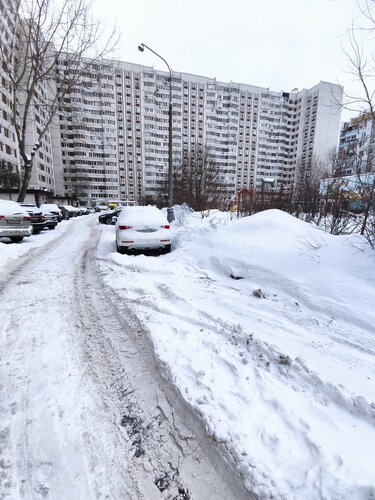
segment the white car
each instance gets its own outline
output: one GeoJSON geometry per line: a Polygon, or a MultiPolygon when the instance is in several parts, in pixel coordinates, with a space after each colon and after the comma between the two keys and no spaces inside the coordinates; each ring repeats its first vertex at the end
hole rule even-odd
{"type": "Polygon", "coordinates": [[[157,250],[163,253],[168,253],[171,249],[171,236],[169,223],[160,210],[153,206],[124,206],[117,218],[115,227],[117,251],[120,253],[128,253],[132,251],[142,250],[157,250]]]}
{"type": "Polygon", "coordinates": [[[13,201],[4,200],[0,200],[0,237],[6,237],[10,238],[12,242],[20,242],[23,238],[31,235],[33,231],[31,223],[31,218],[27,211],[17,203],[13,201]]]}

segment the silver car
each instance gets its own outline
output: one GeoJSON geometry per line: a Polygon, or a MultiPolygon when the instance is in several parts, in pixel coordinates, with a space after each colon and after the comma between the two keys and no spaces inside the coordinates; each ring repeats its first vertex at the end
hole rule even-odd
{"type": "Polygon", "coordinates": [[[0,200],[0,237],[6,237],[10,238],[12,242],[20,242],[23,238],[31,235],[33,231],[31,223],[31,218],[24,208],[14,201],[0,200]]]}

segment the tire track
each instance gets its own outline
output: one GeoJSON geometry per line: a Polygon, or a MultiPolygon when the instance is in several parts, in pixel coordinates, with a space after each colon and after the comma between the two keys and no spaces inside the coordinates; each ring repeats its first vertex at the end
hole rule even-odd
{"type": "Polygon", "coordinates": [[[238,500],[254,498],[244,487],[211,438],[207,437],[203,424],[172,386],[165,381],[146,333],[130,310],[106,290],[96,267],[96,246],[99,238],[97,221],[81,219],[57,239],[33,250],[12,264],[3,279],[2,310],[6,317],[0,333],[0,347],[4,355],[0,359],[0,382],[2,393],[0,409],[0,498],[40,500],[44,498],[61,499],[181,500],[238,500]]]}
{"type": "Polygon", "coordinates": [[[163,377],[148,338],[137,319],[123,303],[117,302],[115,296],[107,293],[95,264],[98,235],[91,243],[82,259],[75,281],[76,297],[76,315],[81,323],[80,330],[85,335],[79,340],[84,364],[99,387],[108,412],[107,416],[120,436],[127,454],[127,474],[139,498],[147,500],[160,498],[179,499],[255,499],[246,489],[210,438],[206,435],[201,421],[163,377]]]}

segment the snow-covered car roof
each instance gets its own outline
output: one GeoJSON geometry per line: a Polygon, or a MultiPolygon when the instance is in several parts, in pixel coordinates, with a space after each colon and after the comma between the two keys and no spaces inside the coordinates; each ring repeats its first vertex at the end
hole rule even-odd
{"type": "Polygon", "coordinates": [[[43,212],[43,210],[42,209],[37,207],[36,205],[24,203],[19,204],[29,212],[33,212],[35,214],[39,214],[43,212]]]}
{"type": "Polygon", "coordinates": [[[57,210],[59,211],[60,209],[57,204],[52,204],[44,203],[46,204],[41,204],[40,207],[42,209],[53,210],[57,210]]]}
{"type": "Polygon", "coordinates": [[[132,224],[137,223],[141,224],[146,223],[153,223],[168,224],[167,220],[162,213],[157,207],[153,206],[126,206],[122,208],[118,218],[119,222],[126,220],[128,222],[132,224]]]}
{"type": "Polygon", "coordinates": [[[0,209],[1,215],[11,215],[17,213],[23,213],[27,215],[27,212],[24,207],[22,207],[19,203],[9,200],[0,200],[0,209]]]}

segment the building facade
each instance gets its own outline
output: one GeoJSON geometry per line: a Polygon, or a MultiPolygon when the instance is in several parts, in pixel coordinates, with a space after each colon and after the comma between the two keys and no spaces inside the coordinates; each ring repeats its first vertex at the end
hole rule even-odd
{"type": "Polygon", "coordinates": [[[345,122],[340,133],[340,139],[338,151],[338,168],[337,175],[342,176],[358,174],[374,171],[374,154],[375,140],[374,119],[370,113],[364,113],[350,120],[350,122],[345,122]]]}
{"type": "MultiPolygon", "coordinates": [[[[46,103],[51,99],[51,94],[56,88],[53,83],[45,81],[34,82],[29,76],[31,63],[26,58],[22,58],[22,54],[30,49],[30,41],[29,32],[31,28],[30,21],[20,20],[17,11],[17,3],[10,0],[0,0],[0,53],[1,57],[0,78],[0,160],[6,164],[12,171],[22,175],[22,170],[26,160],[33,160],[33,167],[28,189],[32,199],[42,203],[52,196],[56,196],[55,185],[55,171],[53,163],[53,157],[51,133],[46,103]],[[16,122],[22,130],[24,119],[25,125],[24,143],[26,155],[26,159],[20,157],[17,138],[13,121],[15,113],[13,107],[16,98],[17,103],[16,107],[17,113],[16,122]],[[29,88],[33,88],[32,97],[25,110],[29,88]],[[19,82],[14,89],[10,84],[11,79],[19,82]],[[18,61],[13,64],[17,53],[18,61]]],[[[62,147],[56,142],[55,149],[62,147]]],[[[17,187],[13,186],[12,191],[17,192],[17,187]]]]}
{"type": "MultiPolygon", "coordinates": [[[[118,151],[117,146],[118,124],[116,114],[115,76],[112,65],[98,62],[85,69],[79,81],[64,96],[62,104],[58,114],[58,120],[53,129],[54,142],[61,144],[61,155],[59,151],[54,157],[54,162],[58,167],[63,176],[63,186],[58,182],[58,190],[63,192],[69,200],[79,199],[82,204],[89,204],[93,201],[119,199],[118,151]]],[[[66,61],[61,56],[57,69],[58,75],[64,75],[66,61]]]]}
{"type": "MultiPolygon", "coordinates": [[[[125,199],[139,201],[155,198],[167,189],[169,140],[169,103],[170,73],[145,66],[111,60],[92,63],[78,84],[73,86],[65,96],[59,112],[39,142],[30,188],[52,197],[64,197],[90,205],[125,199]]],[[[324,160],[329,151],[337,147],[340,122],[340,106],[343,89],[338,85],[322,82],[309,90],[286,92],[276,92],[269,89],[245,84],[219,82],[215,79],[173,71],[172,82],[172,123],[173,163],[177,169],[184,151],[193,152],[199,148],[208,148],[232,197],[243,188],[252,191],[258,190],[266,183],[274,189],[293,189],[299,169],[307,171],[313,167],[313,158],[324,160]]],[[[0,158],[6,158],[19,167],[16,139],[6,109],[2,104],[0,158]]],[[[53,88],[37,88],[27,139],[31,148],[45,120],[43,106],[53,88]]],[[[58,91],[59,78],[67,69],[62,55],[56,69],[56,87],[58,91]]],[[[5,79],[1,84],[1,92],[6,84],[5,79]]],[[[2,6],[10,0],[0,0],[2,6]]],[[[9,98],[4,91],[3,101],[9,98]]]]}
{"type": "MultiPolygon", "coordinates": [[[[205,147],[209,149],[219,167],[231,196],[242,189],[259,190],[264,181],[272,181],[272,185],[276,190],[281,184],[285,190],[294,186],[298,169],[310,170],[314,158],[324,161],[330,151],[337,148],[340,124],[340,106],[343,89],[338,85],[322,82],[311,89],[291,92],[275,92],[268,89],[242,84],[218,82],[214,79],[183,73],[173,72],[172,91],[173,119],[172,123],[173,153],[173,163],[177,168],[184,150],[191,152],[198,148],[205,147]]],[[[169,73],[138,65],[122,62],[112,62],[115,82],[117,137],[118,197],[134,200],[156,196],[160,190],[166,189],[168,170],[168,152],[169,128],[168,115],[169,93],[169,73]]]]}
{"type": "Polygon", "coordinates": [[[0,160],[3,160],[9,167],[14,172],[18,170],[19,162],[18,158],[17,143],[14,130],[11,124],[12,94],[11,96],[9,77],[3,66],[5,60],[10,54],[10,49],[14,40],[14,31],[16,23],[16,10],[15,3],[11,0],[0,0],[0,54],[2,60],[0,66],[0,160]]]}

